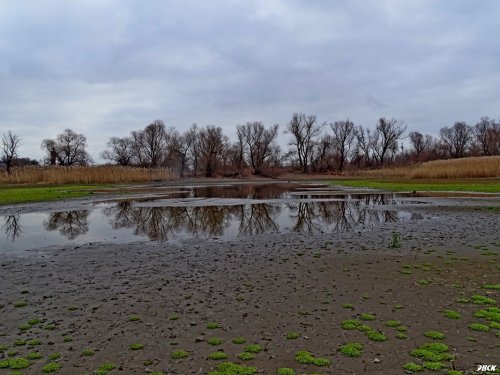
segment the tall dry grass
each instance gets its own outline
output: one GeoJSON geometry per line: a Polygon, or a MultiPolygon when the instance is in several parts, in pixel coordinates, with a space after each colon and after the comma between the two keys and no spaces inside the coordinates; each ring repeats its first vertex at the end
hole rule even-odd
{"type": "Polygon", "coordinates": [[[107,166],[73,167],[49,166],[27,166],[13,169],[10,175],[4,172],[0,172],[0,184],[35,184],[39,183],[54,184],[91,184],[118,183],[149,182],[163,180],[172,180],[174,177],[170,170],[165,168],[157,169],[152,169],[133,167],[107,166]]]}
{"type": "Polygon", "coordinates": [[[378,178],[396,178],[407,177],[411,171],[416,166],[406,166],[404,167],[398,167],[378,169],[362,170],[357,173],[360,176],[378,178]]]}
{"type": "Polygon", "coordinates": [[[444,160],[438,160],[424,163],[409,171],[408,177],[414,179],[438,179],[461,178],[473,178],[496,177],[500,177],[500,156],[486,156],[484,157],[474,157],[458,159],[444,160]]]}
{"type": "Polygon", "coordinates": [[[398,167],[359,171],[358,175],[361,176],[377,178],[399,178],[422,179],[440,179],[463,178],[477,178],[500,177],[500,156],[486,156],[484,157],[473,157],[457,159],[431,161],[416,165],[411,165],[403,167],[398,167]]]}

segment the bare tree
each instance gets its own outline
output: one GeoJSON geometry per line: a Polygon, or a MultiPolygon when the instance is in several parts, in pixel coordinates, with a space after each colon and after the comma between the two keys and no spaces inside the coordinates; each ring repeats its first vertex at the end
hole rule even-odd
{"type": "Polygon", "coordinates": [[[161,120],[155,120],[143,130],[138,132],[132,132],[132,138],[134,142],[134,153],[140,164],[150,167],[155,168],[159,167],[163,162],[165,157],[167,141],[166,138],[166,128],[164,122],[161,120]]]}
{"type": "Polygon", "coordinates": [[[117,165],[126,166],[132,165],[133,159],[133,142],[132,138],[128,137],[118,138],[120,137],[111,137],[107,144],[109,149],[104,151],[101,155],[103,158],[119,164],[117,165]]]}
{"type": "Polygon", "coordinates": [[[192,145],[189,151],[189,156],[191,160],[192,167],[194,176],[196,176],[199,168],[200,160],[200,154],[199,150],[200,144],[198,140],[200,131],[197,124],[193,124],[189,130],[185,133],[186,138],[188,138],[192,145]]]}
{"type": "Polygon", "coordinates": [[[239,172],[241,177],[242,167],[246,166],[245,157],[245,148],[247,144],[245,129],[243,126],[237,126],[237,140],[233,147],[235,158],[235,164],[239,172]]]}
{"type": "Polygon", "coordinates": [[[67,129],[57,136],[56,140],[59,149],[58,156],[61,165],[69,166],[74,165],[86,165],[91,161],[90,157],[85,150],[86,146],[86,137],[82,134],[76,134],[72,129],[67,129]]]}
{"type": "Polygon", "coordinates": [[[189,131],[181,135],[177,131],[173,131],[170,137],[169,147],[172,151],[177,157],[179,161],[179,171],[180,177],[183,177],[187,166],[189,156],[188,156],[194,142],[194,138],[191,136],[189,131]]]}
{"type": "Polygon", "coordinates": [[[402,121],[392,118],[391,120],[384,117],[379,119],[374,133],[373,134],[373,147],[374,155],[377,160],[379,165],[383,166],[386,161],[388,153],[392,153],[393,156],[397,152],[398,142],[402,138],[407,127],[402,121]]]}
{"type": "Polygon", "coordinates": [[[500,123],[486,117],[482,117],[479,122],[475,125],[474,130],[477,141],[481,149],[483,155],[500,155],[500,123]]]}
{"type": "Polygon", "coordinates": [[[45,159],[45,163],[51,165],[56,165],[57,161],[57,156],[58,154],[56,148],[56,141],[53,139],[44,139],[41,144],[41,149],[45,151],[47,155],[45,159]]]}
{"type": "Polygon", "coordinates": [[[11,172],[11,168],[13,160],[17,157],[18,148],[20,147],[21,138],[9,130],[8,132],[3,134],[1,141],[0,148],[2,160],[5,162],[6,166],[7,173],[10,174],[11,172]]]}
{"type": "Polygon", "coordinates": [[[373,153],[373,149],[374,147],[372,134],[370,129],[366,128],[365,130],[361,124],[355,129],[356,141],[356,146],[355,153],[359,159],[363,159],[364,166],[368,167],[372,167],[373,153]]]}
{"type": "Polygon", "coordinates": [[[275,125],[266,130],[264,126],[261,122],[250,122],[245,125],[237,125],[237,134],[242,137],[242,142],[244,146],[246,146],[250,164],[257,175],[262,173],[263,166],[265,165],[268,158],[277,151],[277,146],[275,142],[278,132],[278,125],[275,125]]]}
{"type": "Polygon", "coordinates": [[[85,150],[87,146],[86,142],[86,138],[83,134],[79,134],[70,129],[66,129],[55,138],[57,139],[45,139],[42,141],[41,148],[47,152],[47,156],[46,160],[52,165],[58,164],[63,166],[82,165],[86,165],[92,162],[91,158],[85,150]]]}
{"type": "Polygon", "coordinates": [[[311,156],[311,166],[313,171],[315,172],[328,170],[332,168],[331,162],[334,156],[332,155],[333,143],[333,137],[329,134],[323,134],[319,140],[315,142],[311,156]]]}
{"type": "Polygon", "coordinates": [[[440,134],[441,140],[447,149],[450,156],[454,158],[459,158],[464,157],[470,145],[473,138],[473,130],[471,126],[464,122],[456,122],[451,128],[445,127],[440,130],[440,134]]]}
{"type": "Polygon", "coordinates": [[[348,119],[345,121],[337,121],[330,124],[330,126],[333,132],[333,147],[338,159],[338,169],[341,173],[343,169],[348,156],[352,146],[355,136],[355,124],[348,119]]]}
{"type": "Polygon", "coordinates": [[[430,135],[423,135],[421,132],[414,131],[409,134],[410,143],[413,149],[413,153],[416,159],[418,160],[421,154],[427,151],[429,151],[432,146],[433,142],[433,137],[430,135]]]}
{"type": "Polygon", "coordinates": [[[294,113],[290,121],[287,126],[286,133],[291,133],[293,137],[289,144],[294,147],[295,147],[299,161],[299,163],[304,173],[308,173],[310,161],[313,151],[314,145],[318,138],[321,134],[326,124],[318,124],[315,114],[307,116],[303,113],[294,113]]]}
{"type": "Polygon", "coordinates": [[[217,169],[218,164],[221,160],[228,145],[228,138],[222,133],[222,128],[212,125],[208,125],[200,130],[197,136],[197,144],[196,148],[199,154],[201,165],[204,171],[205,177],[212,177],[217,169]]]}
{"type": "Polygon", "coordinates": [[[145,156],[143,152],[142,145],[142,131],[132,131],[131,133],[132,145],[132,157],[136,164],[140,166],[147,166],[145,159],[145,156]]]}

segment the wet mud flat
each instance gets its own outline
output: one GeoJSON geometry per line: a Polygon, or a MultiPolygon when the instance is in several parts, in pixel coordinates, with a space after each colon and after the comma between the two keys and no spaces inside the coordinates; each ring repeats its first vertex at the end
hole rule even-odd
{"type": "MultiPolygon", "coordinates": [[[[267,233],[236,238],[208,240],[193,239],[177,242],[94,243],[75,246],[58,246],[20,256],[0,254],[0,361],[28,358],[29,367],[19,370],[24,374],[39,374],[47,364],[59,364],[58,374],[107,373],[140,374],[208,374],[224,361],[257,369],[257,373],[276,374],[280,368],[291,368],[298,374],[404,374],[407,363],[428,367],[443,365],[442,374],[453,368],[472,374],[479,364],[500,364],[499,292],[500,215],[489,207],[498,207],[498,201],[493,199],[473,205],[467,199],[435,206],[414,207],[422,217],[413,221],[386,221],[348,231],[267,233]]],[[[0,374],[11,374],[15,369],[0,368],[0,374]]]]}

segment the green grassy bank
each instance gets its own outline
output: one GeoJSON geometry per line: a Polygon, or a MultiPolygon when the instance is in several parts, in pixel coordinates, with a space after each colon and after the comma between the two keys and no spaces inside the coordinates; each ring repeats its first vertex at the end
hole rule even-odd
{"type": "Polygon", "coordinates": [[[108,185],[53,185],[49,186],[44,186],[0,187],[0,205],[23,203],[31,202],[50,201],[85,197],[94,194],[96,190],[110,186],[108,185]]]}
{"type": "Polygon", "coordinates": [[[433,180],[419,181],[403,179],[349,179],[345,180],[331,180],[330,184],[358,188],[370,188],[391,191],[442,191],[465,192],[475,192],[500,193],[500,179],[481,179],[441,180],[433,180]]]}

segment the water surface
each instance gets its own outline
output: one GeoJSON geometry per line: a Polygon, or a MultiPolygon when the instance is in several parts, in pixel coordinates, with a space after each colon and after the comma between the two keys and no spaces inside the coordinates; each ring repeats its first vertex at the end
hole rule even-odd
{"type": "Polygon", "coordinates": [[[266,233],[316,232],[331,233],[342,231],[360,230],[383,223],[422,219],[422,215],[404,210],[404,205],[422,203],[403,194],[346,193],[321,185],[264,184],[260,185],[241,184],[237,185],[200,186],[165,188],[153,193],[143,191],[124,200],[111,200],[89,203],[87,209],[45,212],[34,212],[0,217],[0,252],[16,252],[53,246],[72,248],[93,242],[124,243],[143,241],[173,242],[189,238],[198,238],[206,240],[221,239],[233,239],[239,236],[256,236],[266,233]]]}

